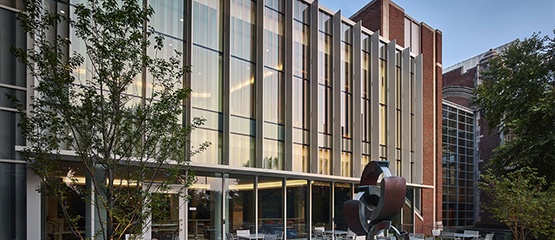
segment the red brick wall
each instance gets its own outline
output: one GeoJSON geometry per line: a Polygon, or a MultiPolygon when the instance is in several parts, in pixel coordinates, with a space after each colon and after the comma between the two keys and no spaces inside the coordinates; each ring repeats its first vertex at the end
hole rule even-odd
{"type": "MultiPolygon", "coordinates": [[[[435,158],[436,166],[436,180],[435,184],[436,188],[436,222],[442,221],[442,155],[442,84],[441,86],[442,78],[442,68],[440,64],[441,52],[436,52],[436,71],[436,120],[436,160],[435,158]]],[[[436,45],[437,43],[438,35],[436,30],[436,45]]],[[[441,35],[439,35],[439,38],[441,42],[441,35]]]]}
{"type": "Polygon", "coordinates": [[[405,16],[404,11],[393,4],[389,4],[389,39],[391,40],[396,39],[397,46],[398,45],[399,45],[403,47],[405,46],[404,41],[405,37],[404,36],[404,22],[405,16]]]}
{"type": "MultiPolygon", "coordinates": [[[[441,64],[442,64],[442,32],[438,30],[435,31],[436,35],[436,61],[441,64]]],[[[442,74],[442,72],[440,71],[438,76],[441,76],[442,74]]],[[[440,80],[439,82],[441,82],[440,80]]],[[[441,104],[440,105],[441,107],[441,104]]]]}
{"type": "MultiPolygon", "coordinates": [[[[434,30],[423,24],[421,26],[421,48],[423,60],[423,145],[423,184],[428,185],[434,185],[435,180],[434,171],[434,147],[436,143],[434,141],[434,130],[438,130],[434,124],[434,98],[436,98],[436,94],[434,92],[434,72],[436,71],[434,57],[434,42],[435,38],[434,34],[434,30]]],[[[427,234],[431,233],[433,225],[433,202],[435,197],[432,190],[424,190],[422,196],[422,214],[425,220],[425,222],[415,231],[427,234]]]]}
{"type": "MultiPolygon", "coordinates": [[[[477,69],[476,67],[469,69],[467,69],[467,71],[463,73],[462,71],[462,67],[455,69],[444,74],[443,75],[443,84],[442,82],[443,87],[452,86],[461,86],[463,87],[474,88],[474,81],[476,74],[477,69]]],[[[464,105],[464,106],[469,107],[468,105],[464,105]]]]}
{"type": "Polygon", "coordinates": [[[436,137],[436,180],[436,209],[436,222],[442,221],[442,160],[442,102],[442,59],[442,32],[438,30],[435,30],[435,38],[436,46],[435,50],[436,64],[435,62],[436,70],[436,104],[436,117],[437,121],[436,130],[437,128],[436,137]]]}
{"type": "Polygon", "coordinates": [[[377,0],[366,8],[364,11],[360,12],[356,15],[351,16],[351,20],[355,22],[362,21],[362,25],[366,28],[375,32],[379,30],[382,30],[382,12],[383,0],[377,0]]]}

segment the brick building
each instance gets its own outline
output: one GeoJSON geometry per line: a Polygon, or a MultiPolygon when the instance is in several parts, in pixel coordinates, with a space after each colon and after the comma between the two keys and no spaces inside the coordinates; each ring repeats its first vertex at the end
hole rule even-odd
{"type": "MultiPolygon", "coordinates": [[[[314,227],[324,227],[329,230],[347,230],[343,213],[343,202],[353,198],[364,166],[371,160],[390,160],[390,172],[407,179],[407,192],[401,215],[395,223],[401,230],[427,234],[441,222],[442,196],[441,157],[441,32],[406,15],[403,9],[389,0],[373,0],[349,19],[318,4],[318,0],[270,1],[232,0],[220,1],[193,0],[173,1],[145,1],[151,4],[156,13],[148,23],[156,28],[155,33],[166,37],[165,53],[183,51],[183,63],[195,67],[183,79],[184,84],[195,92],[184,106],[183,120],[187,122],[194,117],[205,117],[208,123],[191,134],[190,141],[193,146],[209,140],[213,146],[192,158],[189,168],[195,170],[197,182],[187,188],[188,200],[174,191],[167,194],[169,207],[164,214],[167,218],[152,221],[143,234],[145,239],[166,238],[220,240],[242,228],[257,233],[281,235],[286,239],[307,239],[314,235],[314,227]]],[[[59,213],[56,201],[34,191],[41,180],[27,169],[27,163],[19,153],[27,144],[18,128],[17,109],[1,94],[0,102],[0,188],[10,193],[0,198],[0,224],[1,239],[36,239],[59,236],[68,232],[67,222],[59,213]]],[[[24,0],[0,2],[0,45],[0,91],[12,92],[22,100],[29,99],[36,94],[25,69],[9,52],[10,47],[26,47],[26,36],[15,17],[22,8],[24,0]]],[[[81,186],[86,186],[90,176],[79,163],[72,162],[75,155],[68,148],[61,152],[59,168],[65,172],[73,171],[81,186]]],[[[65,1],[44,0],[50,8],[71,18],[75,6],[65,1]]],[[[139,101],[146,98],[149,78],[145,73],[133,87],[132,97],[139,101]]],[[[83,208],[71,210],[87,219],[103,219],[85,210],[91,204],[76,196],[70,199],[83,208]]],[[[83,221],[76,226],[88,237],[92,237],[99,224],[83,221]]],[[[72,44],[67,52],[84,54],[86,49],[72,44]]],[[[61,30],[53,33],[76,42],[75,36],[61,30]]],[[[76,79],[88,79],[87,71],[74,71],[76,79]]]]}
{"type": "Polygon", "coordinates": [[[442,92],[445,107],[450,109],[444,116],[444,121],[449,121],[449,115],[455,108],[459,111],[471,112],[474,117],[473,130],[473,139],[468,139],[473,142],[473,146],[467,146],[473,150],[473,159],[466,161],[465,155],[458,150],[468,147],[460,144],[460,135],[452,145],[453,152],[445,146],[443,166],[444,172],[444,189],[452,187],[458,190],[443,193],[444,203],[443,215],[444,219],[443,224],[447,227],[454,228],[477,227],[499,227],[498,222],[491,220],[486,212],[480,207],[485,197],[479,190],[477,184],[458,186],[459,182],[478,182],[480,175],[492,152],[502,141],[502,137],[495,129],[490,132],[486,121],[482,117],[482,113],[471,104],[472,90],[481,83],[481,74],[490,57],[500,53],[512,42],[510,42],[444,69],[443,73],[442,92]],[[465,187],[472,188],[472,194],[467,194],[459,190],[465,187]],[[473,166],[468,171],[463,166],[473,166]],[[451,186],[445,182],[458,183],[451,186]],[[472,215],[468,216],[469,211],[472,211],[472,215]],[[455,175],[448,173],[454,171],[455,175]],[[467,222],[470,218],[473,222],[467,222]]]}
{"type": "Polygon", "coordinates": [[[442,95],[441,87],[442,71],[442,32],[422,22],[417,21],[408,15],[402,7],[389,0],[373,0],[349,18],[356,22],[361,21],[363,26],[375,32],[379,31],[380,36],[389,40],[395,40],[397,44],[403,47],[409,47],[411,52],[422,55],[423,59],[423,154],[423,184],[435,186],[433,191],[425,190],[421,193],[422,207],[421,212],[417,212],[414,223],[416,232],[430,233],[431,229],[438,226],[441,222],[442,202],[442,180],[441,176],[442,168],[440,163],[441,155],[441,112],[442,107],[441,103],[442,95]]]}

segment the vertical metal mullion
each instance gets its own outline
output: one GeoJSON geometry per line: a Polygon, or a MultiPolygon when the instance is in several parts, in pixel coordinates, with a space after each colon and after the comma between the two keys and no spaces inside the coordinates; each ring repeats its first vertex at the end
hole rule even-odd
{"type": "Polygon", "coordinates": [[[284,230],[283,233],[284,239],[286,235],[287,223],[287,182],[286,184],[287,180],[288,179],[282,178],[282,202],[283,200],[282,211],[283,212],[282,221],[283,225],[282,226],[284,230]]]}
{"type": "Polygon", "coordinates": [[[341,92],[342,88],[341,83],[341,35],[341,11],[338,11],[332,16],[332,68],[333,69],[332,76],[332,114],[333,112],[332,121],[332,153],[331,160],[332,164],[331,175],[341,176],[341,155],[342,149],[341,118],[343,117],[341,114],[341,92]]]}
{"type": "Polygon", "coordinates": [[[222,25],[223,33],[222,32],[223,37],[222,50],[223,54],[222,73],[222,133],[222,158],[223,164],[229,165],[230,159],[230,150],[229,146],[230,140],[230,68],[231,64],[230,43],[230,15],[230,0],[223,1],[223,21],[222,25]]]}
{"type": "Polygon", "coordinates": [[[352,66],[353,73],[352,80],[352,118],[353,122],[352,129],[352,153],[351,176],[356,177],[360,177],[362,172],[361,168],[362,150],[362,131],[358,131],[362,128],[361,112],[362,100],[362,59],[362,22],[358,21],[353,28],[352,66]],[[355,168],[360,170],[355,172],[355,168]]]}
{"type": "Polygon", "coordinates": [[[379,117],[379,108],[380,104],[379,102],[380,74],[379,63],[380,65],[379,50],[379,42],[380,42],[379,38],[380,32],[376,31],[371,35],[370,40],[370,75],[371,79],[370,96],[370,105],[371,103],[370,112],[370,126],[371,130],[370,143],[370,154],[371,160],[379,160],[380,154],[380,147],[379,136],[380,132],[379,117]]]}
{"type": "Polygon", "coordinates": [[[402,140],[401,141],[402,154],[401,158],[402,162],[402,175],[408,182],[412,181],[411,171],[410,154],[410,134],[411,132],[409,127],[410,123],[410,103],[411,99],[409,99],[410,83],[410,48],[405,48],[402,53],[402,61],[401,66],[402,78],[401,95],[402,93],[401,104],[401,120],[402,118],[401,127],[403,130],[401,133],[402,140]]]}
{"type": "Polygon", "coordinates": [[[313,207],[312,200],[313,202],[312,189],[312,182],[313,181],[309,180],[307,182],[307,195],[308,201],[304,204],[308,204],[310,206],[307,206],[308,212],[308,220],[309,218],[308,225],[308,237],[309,239],[312,235],[312,231],[313,227],[312,228],[313,216],[312,218],[313,207]]]}
{"type": "Polygon", "coordinates": [[[330,189],[330,204],[331,216],[330,223],[332,232],[334,229],[335,231],[335,226],[334,228],[335,222],[335,184],[334,182],[331,182],[330,189]]]}
{"type": "MultiPolygon", "coordinates": [[[[190,2],[189,0],[184,2],[184,16],[182,16],[184,20],[183,28],[183,32],[184,46],[183,45],[184,52],[182,61],[184,66],[192,66],[192,24],[193,20],[192,5],[192,0],[190,2]]],[[[183,101],[183,126],[190,124],[192,120],[191,113],[191,95],[183,101]]],[[[185,211],[184,217],[185,225],[184,223],[185,233],[185,239],[188,239],[189,232],[188,223],[188,205],[189,201],[184,201],[186,202],[184,211],[185,211]]],[[[191,72],[186,72],[183,77],[183,84],[184,88],[189,89],[191,88],[191,72]]],[[[185,151],[187,155],[190,154],[190,142],[186,141],[184,152],[185,151]]],[[[189,138],[190,141],[190,135],[189,138]]]]}
{"type": "Polygon", "coordinates": [[[229,228],[229,224],[230,220],[226,218],[228,212],[227,210],[229,202],[228,199],[229,199],[227,195],[228,193],[228,186],[226,186],[226,182],[229,175],[225,174],[221,174],[221,180],[222,198],[221,205],[222,211],[221,209],[222,217],[222,239],[226,239],[226,233],[228,232],[229,228]]]}
{"type": "Polygon", "coordinates": [[[318,0],[314,0],[310,6],[310,26],[309,43],[310,59],[309,63],[310,95],[310,107],[309,146],[309,173],[318,173],[318,158],[319,160],[318,152],[318,110],[318,68],[319,70],[318,47],[319,42],[318,39],[318,19],[319,9],[318,0]]]}
{"type": "Polygon", "coordinates": [[[284,136],[284,162],[285,160],[284,170],[288,171],[292,171],[293,145],[292,133],[293,129],[292,126],[293,122],[292,117],[293,93],[292,95],[293,73],[293,23],[293,1],[285,1],[284,28],[284,41],[285,45],[284,64],[284,84],[285,90],[284,103],[285,107],[284,126],[285,131],[284,136]]]}
{"type": "Polygon", "coordinates": [[[264,118],[263,120],[264,100],[263,96],[264,66],[263,58],[264,38],[264,1],[256,1],[256,43],[258,43],[258,47],[256,49],[256,76],[255,80],[256,98],[256,108],[255,110],[256,120],[255,129],[256,127],[255,144],[255,167],[262,167],[263,153],[263,126],[264,118]]]}
{"type": "MultiPolygon", "coordinates": [[[[193,25],[192,1],[185,1],[184,10],[184,22],[183,26],[184,34],[184,43],[183,66],[192,66],[192,23],[193,25]]],[[[183,115],[183,126],[190,124],[192,120],[191,112],[191,108],[192,104],[191,95],[183,101],[184,106],[183,115]]],[[[184,84],[183,84],[186,89],[191,89],[191,78],[192,80],[191,71],[184,73],[184,84]]],[[[190,154],[190,143],[188,140],[185,145],[187,155],[190,154]]]]}
{"type": "Polygon", "coordinates": [[[258,183],[258,176],[255,176],[254,189],[254,206],[255,220],[254,218],[255,224],[255,233],[258,234],[258,230],[259,226],[258,225],[259,213],[258,208],[259,210],[259,205],[258,198],[259,200],[258,183]]]}

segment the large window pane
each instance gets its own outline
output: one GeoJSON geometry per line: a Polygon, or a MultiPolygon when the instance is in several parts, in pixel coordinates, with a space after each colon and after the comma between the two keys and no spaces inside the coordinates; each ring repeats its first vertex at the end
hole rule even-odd
{"type": "Polygon", "coordinates": [[[245,61],[233,57],[231,58],[230,75],[230,114],[250,118],[254,118],[255,108],[255,77],[254,79],[255,71],[255,65],[245,61]]]}
{"type": "Polygon", "coordinates": [[[231,42],[231,55],[253,61],[255,58],[255,49],[256,29],[255,24],[256,14],[256,4],[251,0],[231,0],[231,12],[230,10],[231,17],[231,28],[230,32],[231,36],[230,40],[231,42]]]}
{"type": "Polygon", "coordinates": [[[228,201],[228,211],[225,217],[229,226],[228,233],[236,233],[236,230],[247,229],[252,233],[256,233],[255,223],[256,223],[254,207],[255,206],[254,201],[256,200],[254,196],[254,176],[236,175],[230,174],[225,180],[226,198],[228,201]]]}
{"type": "Polygon", "coordinates": [[[309,208],[307,199],[308,193],[308,185],[306,180],[289,179],[286,181],[287,191],[287,207],[286,211],[287,215],[287,239],[306,239],[308,235],[308,222],[305,220],[308,219],[308,210],[309,208]]]}
{"type": "Polygon", "coordinates": [[[229,165],[239,167],[255,167],[255,138],[248,136],[241,135],[237,134],[230,134],[230,154],[229,165]]]}
{"type": "Polygon", "coordinates": [[[0,163],[0,188],[4,194],[0,194],[0,221],[0,235],[7,239],[24,239],[26,232],[26,202],[25,198],[26,194],[26,165],[20,164],[0,163]]]}
{"type": "Polygon", "coordinates": [[[155,12],[151,19],[149,24],[154,27],[156,31],[166,34],[179,39],[183,39],[184,10],[183,1],[152,0],[149,0],[149,3],[155,12]]]}
{"type": "Polygon", "coordinates": [[[192,75],[191,88],[192,89],[191,98],[192,106],[214,111],[221,112],[222,93],[221,84],[222,86],[221,67],[222,60],[221,58],[221,54],[201,47],[193,46],[193,59],[191,77],[192,75]]]}
{"type": "Polygon", "coordinates": [[[189,239],[195,238],[198,239],[221,239],[222,214],[222,202],[225,198],[222,197],[223,191],[221,174],[196,172],[196,182],[188,188],[189,201],[188,204],[188,231],[189,239]]]}
{"type": "Polygon", "coordinates": [[[259,177],[258,182],[258,207],[259,233],[271,235],[277,235],[281,236],[283,232],[283,197],[282,178],[259,177]]]}
{"type": "Polygon", "coordinates": [[[263,113],[264,117],[264,121],[274,123],[283,124],[284,112],[284,89],[283,76],[281,72],[277,71],[268,68],[264,68],[264,85],[263,90],[264,102],[264,109],[263,113]]]}
{"type": "Polygon", "coordinates": [[[342,230],[346,231],[348,227],[345,221],[343,208],[344,202],[352,199],[351,185],[347,183],[334,183],[334,203],[335,229],[342,230]]]}
{"type": "Polygon", "coordinates": [[[0,83],[14,85],[22,87],[26,87],[26,75],[25,66],[18,61],[11,53],[10,49],[13,47],[24,48],[26,47],[25,33],[20,26],[20,25],[16,20],[16,13],[5,10],[0,8],[0,29],[3,29],[0,32],[0,83]]]}
{"type": "Polygon", "coordinates": [[[313,181],[312,184],[312,227],[324,227],[327,229],[331,229],[331,185],[329,182],[325,182],[313,181]]]}
{"type": "Polygon", "coordinates": [[[264,11],[264,65],[272,68],[278,70],[282,70],[283,68],[283,15],[277,12],[266,7],[264,11]]]}
{"type": "Polygon", "coordinates": [[[216,50],[221,50],[222,36],[221,25],[222,18],[221,5],[221,1],[207,0],[194,0],[192,12],[193,12],[193,43],[197,44],[216,50]]]}
{"type": "Polygon", "coordinates": [[[204,129],[195,129],[191,134],[191,146],[196,149],[200,144],[206,141],[210,142],[211,144],[207,149],[200,153],[193,156],[191,161],[196,163],[217,164],[221,164],[221,154],[222,148],[221,139],[222,137],[220,132],[212,130],[204,129]]]}

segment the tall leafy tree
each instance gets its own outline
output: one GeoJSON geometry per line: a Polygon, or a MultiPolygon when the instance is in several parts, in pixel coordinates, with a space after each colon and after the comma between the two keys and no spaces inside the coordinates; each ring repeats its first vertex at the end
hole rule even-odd
{"type": "Polygon", "coordinates": [[[488,195],[490,201],[484,206],[486,210],[490,212],[494,218],[507,225],[513,234],[514,238],[524,240],[528,237],[534,236],[540,239],[550,239],[555,233],[553,226],[555,223],[555,205],[553,201],[555,194],[554,188],[547,189],[547,182],[545,177],[538,176],[537,172],[529,167],[525,167],[508,173],[502,176],[497,176],[490,170],[482,176],[483,182],[480,183],[480,189],[488,195]]]}
{"type": "Polygon", "coordinates": [[[502,53],[490,59],[486,68],[482,75],[483,83],[476,88],[474,103],[484,114],[485,118],[491,127],[498,127],[504,137],[503,144],[496,149],[490,161],[490,167],[501,173],[506,169],[530,166],[537,169],[539,174],[546,177],[549,183],[553,183],[555,179],[555,83],[554,75],[555,67],[555,40],[547,36],[534,35],[521,41],[517,40],[502,53]]]}
{"type": "MultiPolygon", "coordinates": [[[[188,134],[203,123],[204,119],[193,119],[191,124],[182,122],[182,107],[191,90],[181,87],[184,75],[189,70],[180,63],[181,53],[175,52],[172,57],[164,59],[147,54],[147,48],[159,53],[164,47],[163,38],[147,25],[154,11],[150,6],[144,6],[135,0],[89,0],[74,6],[72,16],[68,17],[67,13],[46,7],[43,0],[27,0],[24,10],[18,17],[23,27],[32,41],[33,46],[27,49],[14,49],[15,56],[28,67],[28,73],[34,77],[35,85],[31,87],[35,94],[29,106],[20,106],[22,113],[21,127],[28,143],[24,153],[32,170],[42,181],[41,192],[57,200],[72,232],[80,238],[119,239],[129,233],[140,234],[144,232],[151,215],[159,215],[158,209],[163,209],[165,201],[162,194],[177,184],[183,187],[190,185],[194,176],[186,171],[190,157],[208,147],[207,142],[193,148],[189,147],[188,134]],[[93,206],[96,217],[74,215],[71,210],[72,205],[67,202],[70,195],[77,195],[93,206]],[[77,223],[85,217],[97,227],[85,235],[77,223]],[[64,172],[58,167],[62,160],[76,162],[79,168],[64,172]],[[138,97],[127,94],[133,85],[150,86],[138,97]],[[87,177],[87,186],[82,185],[75,176],[76,171],[82,171],[87,177]],[[85,52],[69,52],[70,46],[77,43],[84,47],[85,52]],[[68,36],[64,28],[72,28],[75,36],[68,36]]],[[[184,195],[182,187],[178,191],[184,195]]]]}

